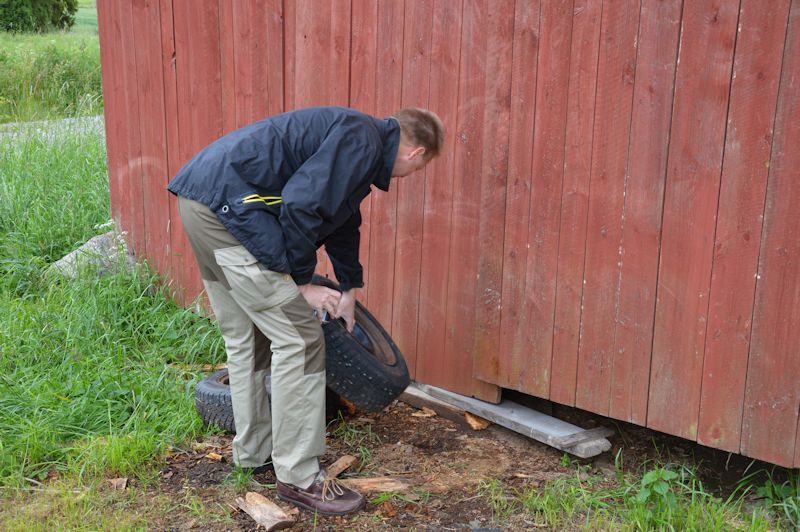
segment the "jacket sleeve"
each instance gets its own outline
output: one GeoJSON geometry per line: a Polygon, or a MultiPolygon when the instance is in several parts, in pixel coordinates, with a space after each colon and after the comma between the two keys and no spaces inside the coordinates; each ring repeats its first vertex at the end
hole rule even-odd
{"type": "Polygon", "coordinates": [[[332,263],[336,277],[342,291],[363,287],[363,268],[359,261],[360,237],[359,229],[362,221],[360,210],[357,210],[347,221],[326,239],[325,244],[326,251],[332,263]]]}
{"type": "MultiPolygon", "coordinates": [[[[283,201],[279,218],[285,238],[285,245],[292,276],[298,285],[310,283],[316,264],[316,251],[321,238],[327,236],[319,234],[324,225],[345,225],[358,210],[358,203],[353,208],[351,196],[374,172],[381,156],[380,144],[359,124],[343,124],[330,131],[315,153],[304,162],[287,182],[281,193],[283,201]]],[[[334,238],[334,249],[355,244],[357,253],[358,239],[353,240],[350,233],[350,239],[334,238]]],[[[360,268],[353,265],[347,254],[333,252],[340,264],[347,263],[352,272],[360,268]]]]}

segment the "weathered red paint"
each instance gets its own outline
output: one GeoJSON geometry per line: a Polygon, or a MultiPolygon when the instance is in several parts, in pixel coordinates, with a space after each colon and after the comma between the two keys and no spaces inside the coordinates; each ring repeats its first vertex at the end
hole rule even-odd
{"type": "MultiPolygon", "coordinates": [[[[362,259],[366,272],[362,299],[395,336],[418,380],[495,401],[504,386],[788,466],[799,466],[800,227],[795,211],[800,200],[799,151],[800,0],[779,0],[766,12],[756,0],[575,1],[563,2],[484,0],[311,1],[137,0],[129,4],[105,1],[98,3],[112,212],[136,252],[171,280],[177,300],[190,304],[202,287],[166,182],[192,154],[222,134],[266,115],[313,104],[349,105],[384,117],[404,105],[424,105],[439,113],[448,128],[444,153],[423,172],[394,185],[390,193],[375,192],[363,206],[362,259]]],[[[323,254],[319,271],[333,274],[323,254]]]]}

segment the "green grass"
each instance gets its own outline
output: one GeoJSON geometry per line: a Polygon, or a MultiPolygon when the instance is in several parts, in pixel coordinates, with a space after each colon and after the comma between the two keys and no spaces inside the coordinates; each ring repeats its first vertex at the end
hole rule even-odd
{"type": "Polygon", "coordinates": [[[71,28],[70,33],[96,35],[98,31],[97,12],[94,0],[83,0],[79,2],[79,7],[75,17],[75,25],[71,28]]]}
{"type": "Polygon", "coordinates": [[[202,375],[185,370],[187,365],[224,360],[224,350],[218,332],[210,322],[168,302],[156,278],[145,271],[129,273],[123,271],[96,280],[88,271],[74,281],[58,281],[42,274],[47,265],[100,231],[96,227],[109,219],[104,143],[96,133],[67,133],[52,140],[44,134],[0,135],[0,274],[0,486],[26,486],[55,472],[68,478],[89,479],[99,474],[135,475],[152,467],[154,458],[169,445],[193,437],[203,430],[193,407],[193,385],[202,375]]]}
{"type": "Polygon", "coordinates": [[[96,9],[93,2],[82,2],[76,17],[76,23],[71,31],[42,34],[13,34],[0,32],[0,123],[37,120],[98,114],[102,113],[102,97],[99,46],[96,9]]]}
{"type": "Polygon", "coordinates": [[[561,477],[546,483],[541,487],[508,488],[496,479],[480,483],[479,493],[491,509],[496,524],[514,524],[513,518],[523,517],[526,522],[556,530],[692,530],[725,531],[734,530],[759,531],[774,530],[776,525],[790,529],[791,523],[763,506],[747,507],[746,503],[752,498],[751,485],[744,483],[727,498],[714,495],[700,481],[695,470],[684,465],[666,464],[635,473],[624,472],[618,463],[617,479],[610,479],[598,474],[590,474],[588,466],[577,466],[573,475],[561,477]]]}

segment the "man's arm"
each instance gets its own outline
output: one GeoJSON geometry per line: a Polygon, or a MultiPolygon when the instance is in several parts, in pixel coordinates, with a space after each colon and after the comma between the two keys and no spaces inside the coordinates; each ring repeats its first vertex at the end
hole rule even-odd
{"type": "MultiPolygon", "coordinates": [[[[361,124],[344,124],[333,131],[314,154],[306,160],[288,181],[281,193],[283,201],[279,218],[284,235],[287,255],[293,278],[298,285],[309,284],[315,268],[317,243],[320,239],[320,230],[326,221],[330,223],[340,214],[342,209],[348,209],[346,203],[355,191],[364,185],[363,181],[372,175],[381,155],[371,136],[363,131],[361,124]]],[[[356,235],[360,216],[355,226],[356,235]]],[[[349,219],[344,225],[353,223],[349,219]]]]}
{"type": "Polygon", "coordinates": [[[336,277],[339,282],[342,293],[335,317],[344,319],[347,326],[347,330],[352,332],[355,322],[354,314],[356,299],[356,289],[363,286],[363,268],[359,261],[361,215],[359,210],[354,213],[348,221],[337,229],[325,242],[325,248],[333,266],[336,277]]]}

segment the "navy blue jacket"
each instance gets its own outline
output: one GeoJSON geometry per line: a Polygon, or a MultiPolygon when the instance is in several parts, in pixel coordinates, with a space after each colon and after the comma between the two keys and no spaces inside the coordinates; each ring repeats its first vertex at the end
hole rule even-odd
{"type": "Polygon", "coordinates": [[[359,250],[360,202],[369,194],[372,184],[387,192],[400,138],[399,124],[392,118],[378,119],[351,109],[335,107],[322,107],[292,111],[265,119],[223,136],[205,148],[184,165],[168,185],[170,192],[206,204],[235,238],[270,270],[291,274],[297,284],[308,284],[316,267],[316,250],[324,243],[342,290],[363,286],[363,272],[358,258],[359,250]]]}

